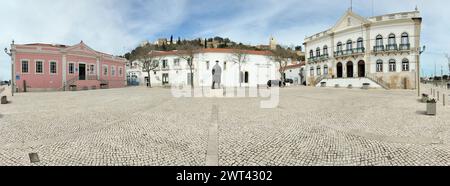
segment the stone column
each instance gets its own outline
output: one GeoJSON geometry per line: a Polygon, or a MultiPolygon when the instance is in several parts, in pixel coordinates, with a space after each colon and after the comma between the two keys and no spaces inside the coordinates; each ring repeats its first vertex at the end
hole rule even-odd
{"type": "Polygon", "coordinates": [[[66,53],[63,53],[62,60],[62,84],[63,88],[65,88],[65,84],[67,81],[67,71],[66,73],[67,67],[67,58],[66,53]]]}
{"type": "Polygon", "coordinates": [[[331,48],[331,50],[329,54],[331,61],[331,67],[329,68],[332,68],[332,75],[334,75],[336,79],[337,75],[337,68],[336,61],[334,57],[335,47],[334,37],[334,33],[332,33],[330,34],[331,40],[331,46],[328,48],[331,48]]]}
{"type": "Polygon", "coordinates": [[[98,56],[96,59],[96,66],[97,76],[97,80],[100,80],[100,68],[101,70],[100,64],[100,60],[98,56]]]}
{"type": "Polygon", "coordinates": [[[364,40],[365,44],[365,55],[364,59],[365,63],[365,73],[368,74],[372,73],[371,64],[372,64],[371,57],[371,35],[370,28],[371,30],[370,24],[366,24],[364,25],[365,31],[365,36],[364,40]]]}

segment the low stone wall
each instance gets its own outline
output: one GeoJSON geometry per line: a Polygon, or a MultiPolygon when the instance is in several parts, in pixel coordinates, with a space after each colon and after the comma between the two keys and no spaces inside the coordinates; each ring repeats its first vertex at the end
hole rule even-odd
{"type": "Polygon", "coordinates": [[[394,73],[379,73],[373,74],[376,78],[383,81],[387,84],[390,89],[416,89],[416,74],[413,72],[398,72],[394,73]]]}

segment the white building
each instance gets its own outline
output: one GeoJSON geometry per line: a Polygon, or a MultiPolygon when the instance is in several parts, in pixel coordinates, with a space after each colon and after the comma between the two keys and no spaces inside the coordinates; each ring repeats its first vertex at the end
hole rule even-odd
{"type": "Polygon", "coordinates": [[[285,70],[285,79],[289,79],[293,80],[293,84],[296,85],[302,85],[304,84],[306,80],[305,75],[305,69],[304,71],[305,63],[303,62],[299,62],[296,64],[292,64],[287,66],[285,70]]]}
{"type": "Polygon", "coordinates": [[[322,82],[327,82],[327,86],[335,86],[335,84],[340,84],[340,86],[348,86],[347,83],[356,81],[365,82],[371,82],[374,86],[397,89],[412,89],[417,88],[417,73],[419,57],[421,24],[422,20],[419,11],[397,13],[366,18],[360,16],[349,10],[345,14],[332,28],[305,38],[305,45],[307,61],[306,69],[307,71],[307,85],[313,86],[317,86],[322,82]],[[350,81],[347,78],[354,79],[350,81]]]}
{"type": "MultiPolygon", "coordinates": [[[[194,86],[199,87],[212,87],[212,68],[217,63],[222,69],[222,87],[239,87],[240,85],[244,87],[251,87],[266,86],[269,80],[280,79],[278,69],[276,63],[272,62],[268,56],[269,51],[264,51],[242,50],[247,54],[245,62],[241,64],[241,73],[239,73],[239,64],[233,60],[233,49],[204,49],[194,55],[194,86]]],[[[181,58],[177,55],[176,51],[160,52],[159,67],[151,72],[151,82],[152,86],[191,85],[190,78],[191,74],[187,61],[181,58]]],[[[133,65],[126,70],[129,77],[134,77],[133,81],[142,86],[146,86],[147,72],[143,72],[141,64],[133,61],[133,65]]]]}

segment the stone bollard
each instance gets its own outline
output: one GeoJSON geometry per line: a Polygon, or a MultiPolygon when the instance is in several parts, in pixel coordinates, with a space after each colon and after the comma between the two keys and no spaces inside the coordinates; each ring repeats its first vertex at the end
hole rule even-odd
{"type": "Polygon", "coordinates": [[[445,98],[446,98],[444,93],[443,96],[443,106],[447,105],[446,104],[446,102],[445,98]]]}
{"type": "Polygon", "coordinates": [[[438,90],[437,92],[437,101],[441,100],[440,99],[440,94],[438,90]]]}
{"type": "Polygon", "coordinates": [[[1,104],[7,104],[8,103],[7,98],[7,96],[2,96],[1,99],[1,104]]]}
{"type": "Polygon", "coordinates": [[[429,115],[436,115],[436,100],[432,99],[428,101],[427,102],[427,107],[426,114],[429,115]]]}

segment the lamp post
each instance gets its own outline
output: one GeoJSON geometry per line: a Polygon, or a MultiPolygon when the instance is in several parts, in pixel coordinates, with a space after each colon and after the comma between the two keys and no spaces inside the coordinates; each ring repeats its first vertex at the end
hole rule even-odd
{"type": "MultiPolygon", "coordinates": [[[[6,48],[5,47],[4,51],[7,55],[11,57],[11,95],[14,96],[15,84],[15,76],[14,71],[15,73],[14,66],[13,52],[11,48],[8,52],[8,49],[6,48]]],[[[11,47],[14,45],[14,41],[13,39],[11,47]]]]}
{"type": "Polygon", "coordinates": [[[420,47],[418,53],[419,51],[419,53],[417,57],[417,67],[416,71],[417,71],[418,84],[417,88],[418,92],[418,96],[420,97],[420,85],[421,81],[420,72],[420,56],[424,51],[425,53],[426,48],[425,44],[422,48],[421,50],[420,47]]]}

